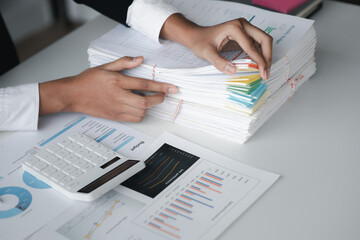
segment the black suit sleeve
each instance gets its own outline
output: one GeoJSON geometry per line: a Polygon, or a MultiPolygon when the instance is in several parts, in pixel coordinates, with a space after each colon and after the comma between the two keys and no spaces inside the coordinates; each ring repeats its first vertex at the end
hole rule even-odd
{"type": "Polygon", "coordinates": [[[133,0],[75,0],[75,2],[82,4],[84,4],[90,7],[104,15],[120,23],[125,24],[126,24],[126,20],[128,7],[132,4],[133,0]]]}

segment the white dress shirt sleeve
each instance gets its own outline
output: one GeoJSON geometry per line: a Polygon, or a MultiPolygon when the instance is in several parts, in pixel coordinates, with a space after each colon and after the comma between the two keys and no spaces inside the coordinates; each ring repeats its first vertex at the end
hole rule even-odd
{"type": "Polygon", "coordinates": [[[142,33],[154,41],[159,42],[159,38],[161,29],[167,18],[173,14],[179,12],[176,8],[169,4],[168,4],[161,0],[135,0],[128,9],[127,16],[127,24],[132,28],[142,33]]]}
{"type": "Polygon", "coordinates": [[[32,130],[37,130],[38,123],[39,105],[39,92],[38,83],[28,84],[4,88],[0,88],[0,131],[32,130]]]}

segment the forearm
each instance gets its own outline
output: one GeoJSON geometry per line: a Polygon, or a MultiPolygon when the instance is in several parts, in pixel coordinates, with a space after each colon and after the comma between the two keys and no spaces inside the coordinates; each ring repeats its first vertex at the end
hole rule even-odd
{"type": "Polygon", "coordinates": [[[199,31],[202,27],[192,22],[185,18],[182,14],[176,13],[170,16],[166,21],[163,26],[160,33],[160,37],[169,40],[177,42],[181,44],[190,49],[191,49],[194,43],[193,41],[198,38],[199,31]]]}
{"type": "Polygon", "coordinates": [[[51,81],[39,84],[39,94],[40,98],[39,111],[39,115],[44,115],[67,111],[69,110],[69,104],[72,100],[71,93],[71,77],[65,78],[54,81],[51,81]]]}

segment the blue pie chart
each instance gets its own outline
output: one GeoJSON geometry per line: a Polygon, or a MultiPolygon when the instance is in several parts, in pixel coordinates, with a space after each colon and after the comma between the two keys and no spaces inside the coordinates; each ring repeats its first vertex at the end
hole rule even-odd
{"type": "Polygon", "coordinates": [[[43,182],[44,181],[39,180],[35,177],[29,173],[25,171],[24,170],[23,176],[23,180],[26,185],[33,188],[38,189],[46,189],[51,188],[50,186],[43,182]]]}
{"type": "Polygon", "coordinates": [[[19,187],[11,186],[10,187],[6,187],[0,188],[0,197],[2,200],[0,214],[0,219],[3,219],[12,217],[22,213],[29,207],[32,201],[32,197],[31,193],[27,190],[23,188],[19,187]],[[12,195],[17,197],[17,202],[8,202],[8,198],[7,197],[12,195]],[[10,206],[9,209],[6,209],[6,206],[10,206]]]}

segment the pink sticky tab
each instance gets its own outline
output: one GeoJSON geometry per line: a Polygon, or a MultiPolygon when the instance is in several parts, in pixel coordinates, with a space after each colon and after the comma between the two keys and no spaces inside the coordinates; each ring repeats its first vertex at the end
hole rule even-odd
{"type": "Polygon", "coordinates": [[[301,5],[305,3],[310,0],[252,0],[252,4],[260,6],[274,10],[279,12],[286,13],[286,14],[292,11],[301,5]]]}

